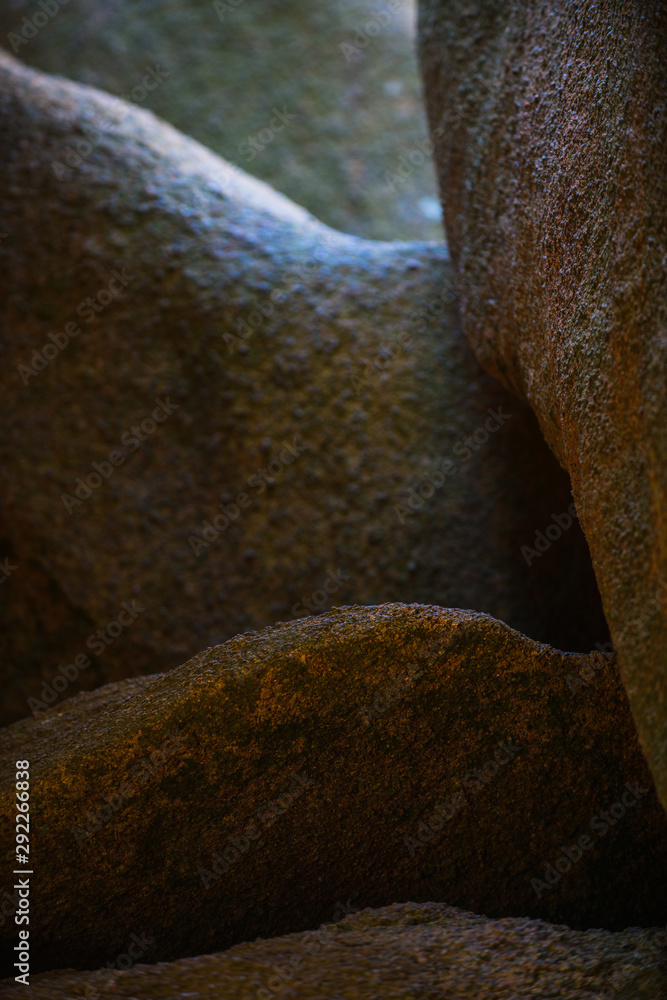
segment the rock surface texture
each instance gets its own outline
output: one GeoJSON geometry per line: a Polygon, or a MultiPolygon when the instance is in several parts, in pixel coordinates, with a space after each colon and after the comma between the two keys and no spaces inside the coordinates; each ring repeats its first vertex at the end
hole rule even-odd
{"type": "Polygon", "coordinates": [[[112,956],[113,968],[79,973],[69,970],[36,976],[28,988],[7,982],[2,996],[9,1000],[70,1000],[95,995],[106,1000],[156,1000],[167,997],[190,997],[194,1000],[210,1000],[211,995],[229,1000],[271,1000],[276,996],[292,1000],[321,1000],[322,996],[359,1000],[412,1000],[417,996],[426,1000],[532,1000],[536,997],[558,1000],[590,1000],[594,997],[631,997],[635,1000],[663,1000],[667,992],[665,953],[667,934],[664,929],[629,930],[614,934],[600,929],[581,932],[526,919],[491,920],[440,904],[407,903],[356,913],[314,931],[239,945],[226,952],[150,966],[141,964],[125,972],[116,965],[120,956],[112,956]]]}
{"type": "Polygon", "coordinates": [[[322,5],[303,0],[159,0],[106,0],[101,4],[70,0],[38,32],[29,26],[33,17],[44,18],[35,0],[14,0],[0,5],[0,42],[6,50],[37,69],[65,76],[135,102],[281,191],[335,228],[371,239],[443,239],[437,192],[414,46],[414,0],[338,0],[322,5]]]}
{"type": "Polygon", "coordinates": [[[430,127],[442,135],[435,152],[449,244],[460,282],[462,326],[482,365],[532,406],[548,443],[570,474],[581,523],[588,540],[604,606],[636,724],[663,802],[667,804],[667,613],[667,440],[666,383],[667,329],[665,247],[667,224],[667,174],[665,108],[667,100],[667,7],[655,1],[631,6],[610,0],[593,4],[481,0],[471,3],[423,0],[420,10],[420,53],[430,127]]]}
{"type": "MultiPolygon", "coordinates": [[[[220,950],[244,941],[314,928],[330,917],[336,902],[351,899],[358,908],[437,899],[493,917],[532,916],[578,928],[658,925],[667,919],[667,823],[636,737],[626,697],[612,657],[562,653],[529,640],[486,615],[395,603],[374,608],[348,608],[235,638],[162,675],[127,680],[65,702],[39,718],[20,721],[0,732],[3,760],[30,760],[35,795],[31,823],[40,858],[30,885],[37,905],[30,926],[32,972],[59,967],[96,968],[125,952],[132,933],[152,938],[150,962],[220,950]]],[[[0,793],[3,844],[10,844],[14,776],[5,768],[0,793]]],[[[9,914],[0,931],[8,975],[16,931],[9,914]]]]}
{"type": "Polygon", "coordinates": [[[6,686],[3,721],[10,721],[101,683],[169,668],[237,633],[344,603],[373,604],[400,600],[474,608],[558,648],[588,651],[608,637],[586,546],[577,521],[568,515],[570,484],[542,439],[532,413],[480,369],[459,333],[447,252],[434,244],[382,244],[334,233],[290,202],[144,111],[81,85],[41,75],[4,56],[0,62],[0,219],[0,339],[4,360],[0,375],[2,496],[0,641],[6,686]],[[522,553],[547,526],[558,539],[526,559],[522,553]],[[80,165],[66,168],[67,150],[79,148],[80,165]],[[93,130],[106,120],[117,122],[94,142],[93,130]]]}

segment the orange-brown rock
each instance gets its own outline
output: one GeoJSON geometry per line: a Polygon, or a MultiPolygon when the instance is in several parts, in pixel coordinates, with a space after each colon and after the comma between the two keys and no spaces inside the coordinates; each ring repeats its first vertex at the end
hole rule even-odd
{"type": "MultiPolygon", "coordinates": [[[[124,952],[131,934],[150,936],[152,962],[219,950],[244,941],[312,928],[330,917],[334,902],[352,899],[359,908],[438,900],[492,917],[529,916],[570,924],[574,928],[652,926],[667,919],[667,823],[634,731],[627,699],[612,657],[562,653],[527,639],[484,614],[392,603],[374,608],[346,608],[235,638],[162,675],[126,680],[75,699],[0,731],[3,761],[30,761],[34,850],[30,920],[31,972],[61,967],[95,968],[124,952]]],[[[0,795],[3,844],[11,845],[14,821],[14,772],[4,767],[0,795]]],[[[0,931],[6,957],[16,943],[16,927],[8,914],[0,931]]],[[[8,872],[15,859],[6,849],[2,860],[8,872]]]]}
{"type": "Polygon", "coordinates": [[[448,240],[458,272],[463,329],[483,366],[532,405],[548,442],[569,474],[636,724],[663,802],[667,804],[667,489],[666,333],[667,129],[667,7],[655,0],[633,6],[607,0],[595,4],[482,0],[471,3],[425,0],[421,6],[420,44],[425,96],[433,136],[448,240]]]}

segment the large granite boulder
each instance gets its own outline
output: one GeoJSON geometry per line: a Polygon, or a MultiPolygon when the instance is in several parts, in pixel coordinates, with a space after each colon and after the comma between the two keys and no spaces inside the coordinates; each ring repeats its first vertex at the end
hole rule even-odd
{"type": "Polygon", "coordinates": [[[561,1000],[614,1000],[626,996],[638,1000],[663,1000],[667,992],[666,948],[667,932],[662,928],[626,930],[614,933],[602,930],[577,931],[528,919],[488,919],[440,903],[402,904],[356,912],[349,899],[331,906],[332,921],[313,931],[238,945],[225,952],[149,966],[144,964],[154,943],[148,934],[135,935],[122,954],[112,954],[103,968],[90,972],[67,970],[34,976],[29,987],[13,982],[0,983],[5,1000],[74,1000],[81,997],[109,1000],[160,1000],[166,996],[210,1000],[211,995],[229,1000],[319,1000],[323,997],[349,997],[358,1000],[406,1000],[417,997],[433,1000],[530,1000],[551,997],[561,1000]]]}
{"type": "Polygon", "coordinates": [[[665,234],[667,227],[667,74],[667,6],[655,1],[629,6],[608,0],[595,4],[422,0],[420,42],[425,97],[434,141],[448,240],[460,280],[462,327],[484,367],[532,405],[548,443],[570,474],[579,517],[589,544],[604,606],[636,724],[663,802],[667,804],[667,533],[666,293],[665,234]]]}
{"type": "Polygon", "coordinates": [[[373,604],[398,600],[474,608],[561,648],[587,651],[608,639],[586,546],[572,509],[568,481],[542,441],[532,414],[481,370],[459,335],[449,259],[436,244],[381,244],[343,236],[147,113],[89,88],[36,73],[5,56],[0,63],[0,215],[6,236],[0,243],[0,302],[2,463],[0,647],[6,686],[3,721],[13,720],[96,684],[176,666],[198,650],[245,630],[323,610],[333,603],[373,604]],[[114,118],[118,125],[101,135],[100,122],[114,118]]]}
{"type": "MultiPolygon", "coordinates": [[[[334,901],[353,899],[358,907],[438,900],[492,917],[527,916],[568,923],[572,928],[650,926],[667,919],[667,822],[635,735],[626,697],[612,656],[562,653],[530,640],[484,614],[394,603],[373,608],[347,608],[237,637],[164,674],[127,680],[79,697],[0,731],[2,759],[30,763],[35,861],[31,883],[30,946],[32,973],[58,967],[94,968],[125,952],[131,934],[151,936],[151,963],[223,949],[237,943],[315,927],[330,916],[334,901]]],[[[0,788],[3,843],[10,844],[9,818],[13,829],[14,771],[5,767],[0,788]]],[[[9,975],[16,937],[9,882],[0,934],[9,975]]]]}
{"type": "Polygon", "coordinates": [[[442,239],[442,225],[414,45],[415,0],[343,0],[317,5],[305,0],[109,0],[97,5],[84,0],[67,0],[54,16],[46,18],[35,0],[14,0],[0,5],[0,39],[5,49],[35,68],[77,80],[130,100],[153,112],[224,157],[274,186],[336,229],[373,239],[442,239]]]}

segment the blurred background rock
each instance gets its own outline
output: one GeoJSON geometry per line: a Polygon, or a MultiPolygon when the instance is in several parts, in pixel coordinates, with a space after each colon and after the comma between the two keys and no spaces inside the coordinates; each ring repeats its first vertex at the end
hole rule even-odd
{"type": "Polygon", "coordinates": [[[303,205],[326,224],[346,232],[377,240],[444,239],[429,148],[414,46],[416,0],[336,0],[316,3],[300,0],[194,0],[71,0],[35,29],[59,0],[4,0],[0,6],[0,44],[29,65],[103,89],[146,108],[303,205]],[[141,83],[150,68],[157,70],[150,91],[141,83]],[[156,83],[161,70],[169,74],[156,83]]]}

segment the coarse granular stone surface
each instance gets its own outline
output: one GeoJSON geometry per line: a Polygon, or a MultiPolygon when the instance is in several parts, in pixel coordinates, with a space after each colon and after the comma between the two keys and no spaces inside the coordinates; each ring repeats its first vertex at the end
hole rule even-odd
{"type": "Polygon", "coordinates": [[[324,610],[334,604],[410,601],[481,610],[557,648],[588,651],[609,638],[585,541],[571,506],[570,483],[543,441],[532,412],[480,369],[459,331],[451,265],[444,249],[433,243],[377,243],[335,233],[289,201],[143,110],[81,85],[35,72],[4,55],[0,60],[0,214],[4,235],[0,242],[0,397],[2,492],[0,515],[0,659],[5,688],[1,721],[12,721],[95,685],[177,666],[199,650],[247,630],[324,610]],[[60,169],[88,127],[115,121],[77,166],[60,169]],[[546,529],[545,550],[522,555],[546,529]]]}
{"type": "Polygon", "coordinates": [[[629,929],[615,933],[599,930],[578,931],[529,919],[488,919],[439,903],[406,903],[375,909],[365,909],[310,932],[245,943],[224,952],[153,965],[139,964],[125,972],[116,968],[84,972],[66,970],[33,976],[29,987],[0,982],[3,999],[10,1000],[68,1000],[94,996],[108,1000],[162,1000],[185,997],[202,1000],[213,997],[229,1000],[271,1000],[276,997],[298,1000],[415,1000],[568,1000],[611,1000],[616,997],[637,1000],[663,1000],[667,994],[667,935],[663,929],[629,929]]]}
{"type": "Polygon", "coordinates": [[[22,20],[44,16],[36,0],[13,0],[0,4],[0,39],[4,48],[36,69],[68,77],[135,102],[276,188],[337,229],[372,239],[442,239],[442,224],[414,44],[415,0],[339,0],[317,5],[307,0],[258,0],[230,3],[222,0],[109,0],[95,5],[85,0],[68,0],[39,32],[22,20]]]}
{"type": "Polygon", "coordinates": [[[665,235],[667,228],[667,73],[667,5],[657,1],[631,5],[613,0],[591,3],[423,0],[420,9],[420,47],[425,97],[433,136],[437,138],[436,156],[448,241],[458,273],[463,330],[484,367],[532,405],[548,443],[570,474],[579,517],[589,545],[605,611],[638,731],[663,801],[667,804],[667,529],[667,421],[666,400],[667,321],[665,235]]]}
{"type": "MultiPolygon", "coordinates": [[[[31,829],[36,848],[30,921],[31,970],[35,972],[61,967],[95,968],[126,952],[132,934],[152,938],[150,961],[170,960],[227,948],[240,942],[314,928],[330,917],[336,902],[352,899],[359,908],[438,900],[492,917],[529,916],[578,927],[656,926],[667,918],[667,822],[641,751],[613,656],[562,653],[532,641],[484,614],[416,605],[388,604],[374,608],[348,607],[237,637],[162,675],[127,680],[76,698],[0,731],[0,751],[5,761],[29,760],[33,787],[31,829]]],[[[14,773],[4,768],[0,796],[4,871],[13,864],[14,773]]],[[[0,933],[8,975],[16,936],[10,906],[0,933]]]]}

